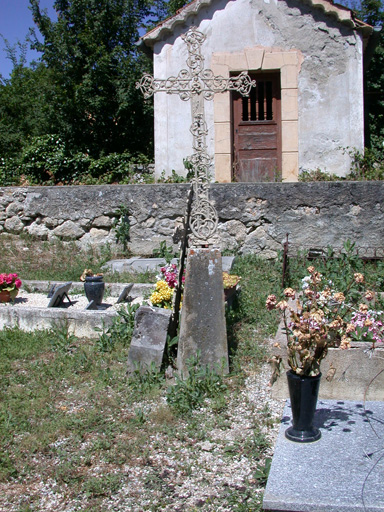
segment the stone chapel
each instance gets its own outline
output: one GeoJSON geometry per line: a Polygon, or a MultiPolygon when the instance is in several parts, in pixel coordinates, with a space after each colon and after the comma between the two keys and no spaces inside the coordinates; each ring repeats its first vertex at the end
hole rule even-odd
{"type": "MultiPolygon", "coordinates": [[[[247,99],[234,92],[216,93],[212,101],[204,101],[205,118],[208,126],[207,151],[213,157],[212,180],[224,183],[234,181],[247,182],[272,181],[280,177],[284,182],[297,180],[300,171],[317,169],[342,176],[350,170],[350,158],[345,149],[355,148],[361,151],[364,147],[363,68],[364,53],[371,43],[372,27],[354,18],[352,11],[329,0],[194,0],[142,37],[140,46],[153,56],[153,75],[158,79],[176,77],[182,69],[187,69],[188,50],[181,36],[193,25],[207,37],[200,48],[204,59],[204,67],[225,78],[247,71],[257,84],[247,99]]],[[[167,176],[173,169],[179,174],[187,174],[182,161],[192,153],[191,114],[191,102],[181,100],[178,95],[159,93],[154,95],[155,131],[155,169],[158,177],[164,170],[167,176]]]]}

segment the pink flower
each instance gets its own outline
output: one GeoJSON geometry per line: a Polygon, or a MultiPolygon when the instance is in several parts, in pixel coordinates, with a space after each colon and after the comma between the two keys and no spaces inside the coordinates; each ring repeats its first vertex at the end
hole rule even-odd
{"type": "Polygon", "coordinates": [[[13,280],[13,275],[11,274],[7,275],[6,274],[5,281],[8,284],[12,284],[13,280]]]}
{"type": "Polygon", "coordinates": [[[21,286],[22,284],[22,281],[19,279],[16,279],[15,281],[15,285],[18,290],[21,286]]]}

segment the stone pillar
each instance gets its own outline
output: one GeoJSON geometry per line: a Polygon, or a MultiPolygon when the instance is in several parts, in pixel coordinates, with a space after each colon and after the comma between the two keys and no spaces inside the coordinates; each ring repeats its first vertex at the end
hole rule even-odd
{"type": "Polygon", "coordinates": [[[178,370],[186,374],[186,360],[200,352],[201,356],[200,361],[202,365],[207,365],[212,368],[218,367],[228,374],[228,350],[225,317],[225,309],[222,270],[222,258],[219,249],[191,248],[188,253],[180,328],[177,360],[178,370]]]}

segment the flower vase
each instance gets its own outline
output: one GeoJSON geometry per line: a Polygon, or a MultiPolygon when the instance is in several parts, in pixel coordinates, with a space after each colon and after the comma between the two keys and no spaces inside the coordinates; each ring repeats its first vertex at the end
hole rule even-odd
{"type": "Polygon", "coordinates": [[[321,436],[321,431],[317,428],[313,426],[313,422],[316,409],[317,402],[320,384],[321,374],[313,377],[296,375],[294,372],[288,370],[287,375],[292,414],[292,426],[287,429],[285,433],[286,438],[294,442],[307,443],[313,442],[319,440],[321,436]]]}
{"type": "Polygon", "coordinates": [[[93,301],[96,306],[100,305],[104,296],[105,284],[103,281],[103,276],[86,276],[85,279],[84,286],[85,294],[89,302],[93,301]]]}
{"type": "Polygon", "coordinates": [[[0,293],[0,303],[5,303],[10,302],[14,300],[18,294],[18,289],[15,289],[11,291],[5,290],[1,290],[0,293]]]}
{"type": "Polygon", "coordinates": [[[7,290],[1,290],[0,293],[0,303],[4,303],[12,301],[11,300],[11,295],[9,291],[7,290]]]}

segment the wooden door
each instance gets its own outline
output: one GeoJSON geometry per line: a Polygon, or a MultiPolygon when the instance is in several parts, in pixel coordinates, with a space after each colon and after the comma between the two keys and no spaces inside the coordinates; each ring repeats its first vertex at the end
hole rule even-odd
{"type": "Polygon", "coordinates": [[[233,131],[233,177],[235,181],[245,182],[276,181],[281,175],[281,149],[280,76],[279,72],[272,73],[249,73],[252,78],[256,80],[256,88],[252,88],[249,98],[244,98],[238,93],[233,93],[232,99],[233,131]]]}

